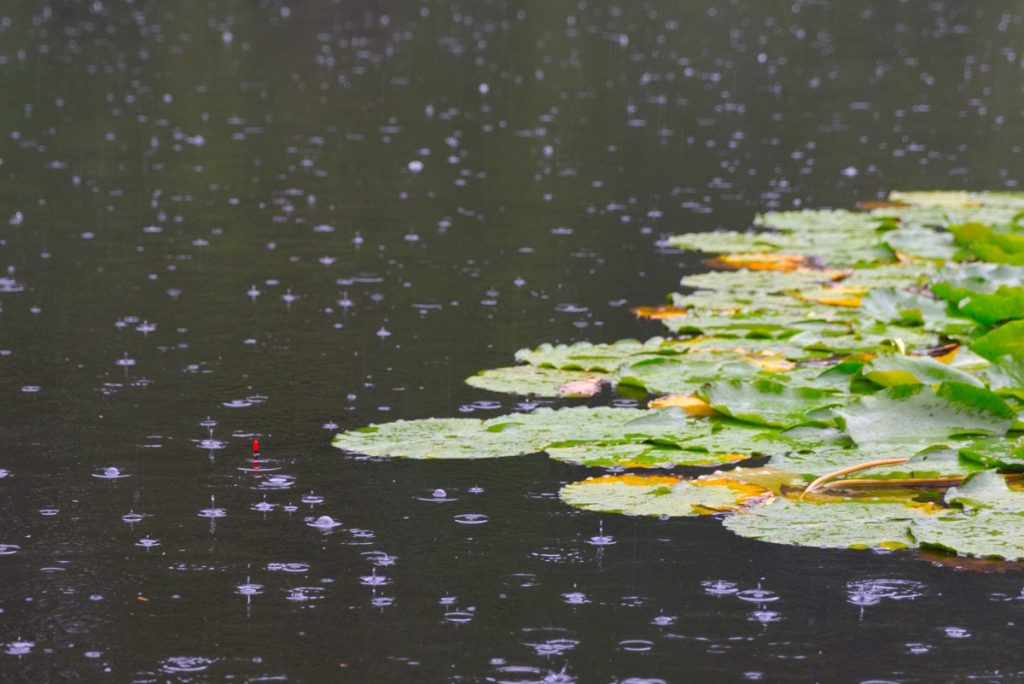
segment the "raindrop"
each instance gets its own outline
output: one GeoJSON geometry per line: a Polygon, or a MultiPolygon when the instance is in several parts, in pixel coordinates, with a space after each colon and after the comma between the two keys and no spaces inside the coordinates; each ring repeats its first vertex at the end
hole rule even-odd
{"type": "Polygon", "coordinates": [[[121,519],[124,522],[130,525],[134,525],[140,522],[145,518],[145,514],[130,511],[130,512],[122,516],[121,519]]]}
{"type": "Polygon", "coordinates": [[[93,473],[93,477],[101,479],[110,479],[108,480],[120,479],[130,477],[130,475],[122,472],[116,467],[108,467],[101,469],[98,473],[93,473]]]}
{"type": "Polygon", "coordinates": [[[227,514],[226,510],[215,506],[215,497],[211,495],[210,500],[210,508],[201,509],[198,514],[201,517],[209,518],[211,519],[225,517],[227,514]]]}
{"type": "Polygon", "coordinates": [[[327,531],[342,525],[341,521],[337,521],[328,515],[322,515],[315,519],[307,519],[307,525],[314,527],[322,531],[327,531]]]}
{"type": "Polygon", "coordinates": [[[736,594],[738,591],[738,586],[736,583],[724,580],[709,580],[701,582],[701,586],[703,587],[706,594],[713,596],[722,596],[736,594]]]}
{"type": "Polygon", "coordinates": [[[473,525],[483,524],[489,521],[487,515],[476,513],[466,513],[464,514],[458,514],[452,517],[458,524],[473,525]]]}
{"type": "Polygon", "coordinates": [[[135,545],[144,548],[150,548],[161,545],[158,539],[151,538],[147,536],[139,540],[135,545]]]}
{"type": "Polygon", "coordinates": [[[29,654],[35,646],[35,642],[16,640],[6,645],[5,654],[19,656],[29,654]]]}
{"type": "Polygon", "coordinates": [[[612,536],[604,534],[603,527],[603,520],[599,524],[599,533],[587,540],[587,543],[596,546],[604,546],[616,544],[616,540],[612,536]]]}

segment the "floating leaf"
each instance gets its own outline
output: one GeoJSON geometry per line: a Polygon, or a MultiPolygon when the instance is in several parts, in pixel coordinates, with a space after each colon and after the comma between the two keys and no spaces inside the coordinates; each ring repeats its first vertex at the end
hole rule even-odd
{"type": "Polygon", "coordinates": [[[861,234],[877,230],[880,224],[879,219],[863,212],[854,212],[843,210],[804,210],[800,211],[770,212],[755,217],[755,223],[763,227],[803,233],[810,233],[819,231],[834,232],[849,232],[853,234],[861,234]]]}
{"type": "Polygon", "coordinates": [[[468,459],[501,457],[540,452],[548,446],[561,446],[591,442],[640,442],[659,439],[669,443],[705,434],[710,430],[678,409],[653,410],[574,407],[555,410],[542,408],[530,413],[511,414],[484,420],[466,418],[399,421],[366,427],[342,433],[334,437],[333,446],[347,451],[372,456],[385,456],[420,459],[468,459]]]}
{"type": "Polygon", "coordinates": [[[1024,514],[1024,493],[1012,490],[1008,486],[1004,477],[992,470],[985,470],[972,475],[961,486],[949,489],[945,496],[946,504],[957,505],[967,510],[976,509],[996,509],[1002,512],[1024,514]]]}
{"type": "Polygon", "coordinates": [[[812,420],[806,416],[812,411],[841,403],[842,398],[830,391],[805,387],[791,387],[781,383],[768,380],[759,380],[751,382],[733,380],[705,384],[696,394],[718,412],[744,422],[781,427],[789,427],[812,420]]]}
{"type": "Polygon", "coordinates": [[[1019,361],[1024,361],[1024,321],[1014,321],[1005,324],[987,333],[978,339],[970,346],[971,350],[983,357],[992,361],[1008,356],[1019,361]]]}
{"type": "Polygon", "coordinates": [[[897,253],[917,258],[939,260],[952,260],[956,251],[952,235],[946,232],[939,232],[926,228],[912,227],[891,231],[885,234],[883,239],[887,245],[897,253]]]}
{"type": "Polygon", "coordinates": [[[750,457],[743,453],[712,453],[702,450],[694,450],[661,444],[636,443],[612,444],[588,443],[588,444],[560,447],[548,447],[546,451],[551,459],[576,465],[611,468],[673,468],[677,466],[715,466],[744,460],[750,457]]]}
{"type": "Polygon", "coordinates": [[[697,417],[707,417],[715,414],[714,410],[705,402],[692,394],[671,394],[654,399],[648,402],[648,408],[653,409],[660,409],[673,407],[682,409],[689,415],[697,417]]]}
{"type": "Polygon", "coordinates": [[[516,366],[485,370],[466,379],[466,383],[477,388],[497,392],[544,397],[575,396],[572,383],[581,382],[590,383],[589,388],[596,384],[596,389],[600,389],[600,383],[609,379],[611,375],[585,371],[574,371],[537,367],[529,365],[516,366]]]}
{"type": "Polygon", "coordinates": [[[981,381],[974,376],[954,368],[928,357],[911,357],[899,354],[884,354],[876,357],[862,368],[861,373],[868,380],[884,387],[909,384],[939,384],[945,382],[958,382],[978,386],[982,385],[981,381]]]}
{"type": "Polygon", "coordinates": [[[629,310],[640,318],[652,320],[660,320],[687,314],[687,310],[679,307],[666,305],[660,306],[645,306],[635,307],[629,310]]]}
{"type": "Polygon", "coordinates": [[[563,501],[573,506],[592,511],[622,513],[628,515],[660,516],[673,517],[703,515],[734,510],[745,503],[770,497],[768,490],[752,485],[719,478],[689,481],[667,476],[633,475],[612,475],[594,478],[567,485],[560,490],[559,494],[563,501]]]}
{"type": "Polygon", "coordinates": [[[772,543],[827,548],[900,548],[916,545],[908,530],[912,522],[933,517],[920,507],[910,507],[901,503],[850,501],[839,501],[832,503],[816,503],[777,499],[767,505],[754,508],[726,519],[725,526],[738,535],[772,543]]]}
{"type": "Polygon", "coordinates": [[[767,293],[800,290],[840,279],[849,273],[826,270],[815,270],[805,269],[790,272],[741,270],[735,271],[718,271],[686,276],[680,281],[682,286],[703,290],[723,290],[731,292],[758,292],[767,293]]]}
{"type": "Polygon", "coordinates": [[[797,254],[769,253],[744,253],[722,256],[714,260],[713,264],[738,269],[747,269],[757,271],[793,271],[808,264],[808,257],[797,254]]]}
{"type": "MultiPolygon", "coordinates": [[[[965,477],[984,469],[979,463],[960,456],[958,450],[945,445],[934,445],[919,451],[902,464],[885,466],[857,473],[856,478],[885,479],[915,479],[965,477]]],[[[841,483],[841,479],[833,482],[841,483]]]]}
{"type": "Polygon", "coordinates": [[[956,437],[969,435],[1000,436],[1006,434],[1016,414],[997,394],[983,388],[957,383],[944,383],[936,390],[924,385],[897,385],[870,396],[860,397],[834,411],[856,444],[932,444],[956,437]]]}
{"type": "Polygon", "coordinates": [[[566,345],[543,344],[534,349],[522,349],[516,352],[515,357],[517,361],[541,367],[565,370],[579,370],[611,373],[623,365],[645,358],[683,353],[687,350],[658,337],[654,337],[645,342],[634,340],[622,340],[608,344],[595,344],[582,342],[566,345]]]}
{"type": "Polygon", "coordinates": [[[1024,515],[1019,513],[983,510],[975,513],[965,513],[915,520],[910,528],[913,538],[923,547],[938,549],[972,557],[1010,560],[1008,561],[1024,560],[1024,515]]]}

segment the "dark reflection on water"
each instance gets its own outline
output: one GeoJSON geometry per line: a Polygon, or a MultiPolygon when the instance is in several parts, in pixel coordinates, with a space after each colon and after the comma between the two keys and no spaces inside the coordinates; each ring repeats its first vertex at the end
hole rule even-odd
{"type": "Polygon", "coordinates": [[[735,539],[714,520],[657,521],[594,516],[564,508],[554,495],[560,485],[590,473],[535,457],[476,463],[398,462],[345,458],[327,445],[334,431],[374,421],[428,416],[491,415],[520,406],[518,398],[484,395],[460,382],[478,368],[508,364],[515,348],[547,341],[604,340],[659,334],[658,325],[633,321],[629,305],[657,303],[698,260],[658,249],[658,237],[678,231],[747,225],[755,210],[806,205],[846,206],[894,188],[1015,188],[1020,167],[1022,24],[1016,3],[756,3],[264,2],[41,2],[0,7],[0,520],[0,670],[5,680],[98,679],[153,681],[267,680],[639,682],[709,680],[1018,679],[1024,666],[1015,655],[1022,606],[1020,573],[961,572],[907,555],[796,550],[735,539]]]}

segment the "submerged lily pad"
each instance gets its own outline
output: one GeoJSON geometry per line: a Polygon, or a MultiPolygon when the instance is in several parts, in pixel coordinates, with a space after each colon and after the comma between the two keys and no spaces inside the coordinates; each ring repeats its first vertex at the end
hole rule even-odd
{"type": "Polygon", "coordinates": [[[767,505],[754,508],[726,519],[725,526],[738,535],[772,543],[827,548],[900,548],[916,545],[908,530],[915,520],[927,520],[933,516],[920,507],[911,507],[901,503],[852,501],[839,501],[832,503],[817,503],[777,499],[767,505]]]}
{"type": "Polygon", "coordinates": [[[557,345],[543,344],[534,349],[522,349],[516,352],[515,359],[520,362],[544,368],[612,373],[623,365],[646,358],[683,353],[687,351],[659,337],[655,337],[645,342],[634,340],[622,340],[606,344],[595,344],[584,342],[557,345]]]}
{"type": "Polygon", "coordinates": [[[770,498],[770,492],[758,486],[721,478],[690,480],[668,476],[630,475],[600,476],[567,485],[560,490],[559,495],[566,503],[585,510],[633,515],[675,517],[705,515],[733,510],[751,501],[770,498]]]}
{"type": "Polygon", "coordinates": [[[966,510],[981,509],[992,509],[1007,513],[1024,514],[1024,492],[1011,490],[1007,484],[1005,477],[992,470],[984,470],[973,475],[961,485],[948,490],[945,496],[945,500],[948,504],[960,506],[966,510]]]}

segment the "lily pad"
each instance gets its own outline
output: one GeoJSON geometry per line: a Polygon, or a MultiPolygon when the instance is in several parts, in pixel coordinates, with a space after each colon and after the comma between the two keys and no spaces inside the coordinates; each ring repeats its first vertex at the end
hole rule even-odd
{"type": "Polygon", "coordinates": [[[884,354],[877,357],[864,366],[861,372],[864,378],[884,387],[909,384],[939,384],[945,382],[956,382],[978,386],[982,386],[982,382],[974,376],[928,357],[913,357],[897,354],[884,354]]]}
{"type": "Polygon", "coordinates": [[[992,470],[984,470],[973,475],[962,484],[947,491],[945,498],[947,504],[960,506],[966,510],[979,509],[993,509],[1008,513],[1024,514],[1024,493],[1012,490],[1008,486],[1004,477],[992,470]]]}
{"type": "Polygon", "coordinates": [[[555,410],[542,408],[530,413],[511,414],[484,420],[467,418],[400,421],[370,426],[342,433],[333,438],[333,446],[351,452],[365,455],[420,459],[469,459],[503,457],[540,452],[549,446],[563,446],[593,442],[641,442],[658,439],[671,443],[702,434],[695,419],[678,409],[652,410],[574,407],[555,410]]]}
{"type": "Polygon", "coordinates": [[[683,353],[685,349],[676,346],[660,337],[654,337],[645,342],[628,339],[605,344],[595,344],[584,342],[557,345],[543,344],[534,349],[522,349],[516,352],[515,359],[520,362],[544,368],[612,373],[625,364],[645,358],[683,353]]]}
{"type": "Polygon", "coordinates": [[[983,510],[973,513],[965,513],[915,520],[910,528],[913,538],[923,547],[937,549],[972,557],[1013,561],[1024,560],[1024,514],[994,510],[983,510]]]}
{"type": "Polygon", "coordinates": [[[871,444],[917,444],[928,445],[967,435],[1004,436],[1015,418],[1015,412],[996,394],[983,388],[959,383],[943,383],[937,390],[924,385],[897,385],[870,396],[860,397],[834,411],[850,436],[858,445],[871,444]]]}
{"type": "Polygon", "coordinates": [[[770,498],[770,492],[760,487],[722,478],[704,479],[691,481],[669,476],[631,475],[600,476],[567,485],[560,490],[559,495],[566,503],[584,510],[632,515],[675,517],[706,515],[734,510],[753,501],[770,498]]]}
{"type": "Polygon", "coordinates": [[[815,420],[807,416],[810,412],[841,403],[842,398],[834,393],[823,389],[804,387],[793,387],[770,380],[759,380],[751,382],[734,380],[707,383],[696,394],[718,412],[744,422],[780,427],[788,427],[815,420]]]}
{"type": "Polygon", "coordinates": [[[560,397],[573,396],[572,383],[593,379],[599,381],[606,381],[610,379],[610,374],[588,371],[575,371],[538,367],[530,365],[522,365],[485,370],[466,379],[466,383],[477,388],[496,392],[544,397],[560,397]]]}
{"type": "Polygon", "coordinates": [[[715,466],[747,460],[750,455],[742,453],[710,453],[705,450],[694,450],[683,448],[685,443],[679,446],[642,443],[612,444],[589,443],[581,445],[562,447],[548,447],[546,451],[551,459],[576,465],[595,467],[650,468],[673,468],[677,466],[715,466]]]}
{"type": "Polygon", "coordinates": [[[832,503],[801,502],[784,499],[777,499],[767,505],[754,508],[726,519],[725,526],[738,535],[772,543],[825,548],[900,548],[914,546],[915,542],[909,531],[910,525],[917,520],[926,520],[933,516],[920,507],[911,507],[901,503],[852,501],[839,501],[832,503]]]}
{"type": "Polygon", "coordinates": [[[987,359],[994,361],[1003,357],[1009,356],[1016,360],[1024,361],[1024,321],[1014,321],[1005,324],[985,334],[974,342],[970,347],[972,351],[987,359]]]}

